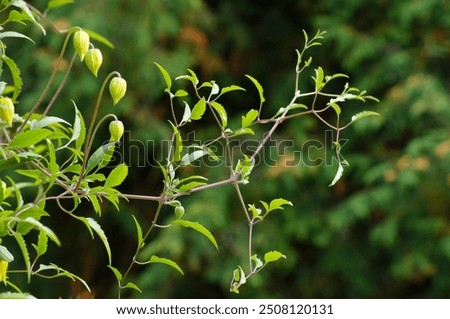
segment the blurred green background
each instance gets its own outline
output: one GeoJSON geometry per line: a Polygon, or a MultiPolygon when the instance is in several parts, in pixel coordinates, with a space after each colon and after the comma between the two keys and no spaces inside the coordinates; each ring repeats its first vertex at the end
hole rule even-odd
{"type": "MultiPolygon", "coordinates": [[[[346,0],[253,1],[175,0],[78,0],[72,5],[50,12],[49,17],[60,28],[77,25],[94,30],[114,42],[115,49],[111,50],[100,44],[105,60],[100,76],[117,69],[128,82],[127,96],[114,110],[132,133],[129,139],[145,141],[167,139],[170,133],[168,100],[163,91],[163,82],[152,62],[159,62],[174,76],[185,74],[187,68],[193,68],[202,80],[213,80],[222,85],[238,84],[247,88],[247,93],[230,94],[227,103],[238,121],[243,111],[257,106],[257,94],[243,74],[252,74],[265,88],[267,114],[272,114],[291,100],[294,87],[295,49],[303,46],[302,28],[312,35],[319,29],[327,31],[323,46],[311,50],[314,66],[321,65],[327,74],[341,72],[349,75],[351,85],[366,90],[382,102],[347,107],[349,116],[363,108],[381,113],[382,117],[362,120],[344,132],[343,138],[350,138],[342,153],[351,164],[336,187],[327,188],[337,168],[330,166],[289,165],[291,152],[279,157],[275,165],[258,167],[244,192],[249,203],[283,196],[295,204],[255,228],[255,251],[261,254],[270,249],[280,250],[288,257],[250,280],[238,296],[227,292],[233,269],[246,261],[247,226],[232,189],[227,187],[196,194],[182,200],[190,220],[197,220],[209,228],[217,238],[220,248],[217,252],[205,238],[188,230],[163,230],[151,239],[144,254],[157,253],[177,261],[184,268],[185,276],[163,266],[136,267],[131,277],[144,290],[142,294],[131,292],[126,297],[146,298],[450,298],[450,80],[450,5],[445,0],[346,0]]],[[[64,217],[55,209],[53,226],[64,245],[50,256],[59,264],[84,277],[92,285],[94,298],[115,297],[115,279],[106,267],[107,259],[100,240],[92,241],[83,226],[64,217]]],[[[25,84],[21,98],[23,107],[32,105],[49,74],[64,38],[52,32],[44,38],[37,31],[32,35],[38,45],[23,44],[11,54],[21,68],[25,84]]],[[[120,213],[112,207],[99,219],[112,245],[114,266],[122,270],[127,267],[135,248],[134,228],[130,212],[148,225],[155,205],[133,201],[122,204],[120,213]]],[[[143,167],[142,163],[157,155],[153,149],[140,148],[137,155],[123,154],[131,173],[122,190],[128,193],[158,194],[162,187],[160,171],[149,164],[143,167]]],[[[61,115],[69,109],[73,98],[86,115],[101,84],[78,63],[53,113],[61,115]]],[[[310,139],[325,141],[324,126],[312,118],[301,118],[284,124],[277,134],[277,140],[293,140],[297,151],[310,139]]],[[[76,284],[66,280],[46,281],[33,279],[31,292],[44,297],[90,297],[76,284]]],[[[210,126],[199,127],[198,136],[208,136],[210,126]]],[[[45,8],[47,1],[31,1],[38,8],[45,8]]],[[[213,170],[211,178],[223,177],[221,170],[213,170]]],[[[310,84],[305,76],[302,84],[306,89],[310,84]]]]}

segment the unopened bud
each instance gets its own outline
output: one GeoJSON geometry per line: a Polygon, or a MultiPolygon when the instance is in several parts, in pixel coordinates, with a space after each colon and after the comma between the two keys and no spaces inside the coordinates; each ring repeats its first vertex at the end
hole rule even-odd
{"type": "Polygon", "coordinates": [[[124,78],[119,77],[115,77],[110,81],[109,90],[115,106],[121,99],[122,99],[126,92],[127,87],[127,83],[124,78]]]}
{"type": "Polygon", "coordinates": [[[174,211],[177,218],[179,219],[183,217],[185,210],[183,206],[179,206],[175,207],[174,211]]]}
{"type": "Polygon", "coordinates": [[[14,112],[15,112],[13,101],[8,97],[0,97],[0,119],[5,122],[10,126],[12,125],[12,121],[14,116],[14,112]]]}
{"type": "Polygon", "coordinates": [[[124,132],[124,126],[122,122],[118,120],[115,120],[111,122],[109,126],[109,131],[111,136],[111,140],[115,142],[119,142],[124,132]]]}
{"type": "Polygon", "coordinates": [[[7,186],[5,182],[4,181],[0,181],[0,205],[3,202],[6,197],[7,186]]]}
{"type": "Polygon", "coordinates": [[[90,40],[89,35],[88,33],[82,30],[79,30],[74,34],[73,39],[73,44],[77,53],[79,56],[82,62],[84,58],[89,49],[90,40]]]}
{"type": "Polygon", "coordinates": [[[94,74],[95,77],[97,77],[98,71],[101,66],[103,61],[103,57],[101,52],[98,48],[94,48],[88,50],[85,56],[85,62],[90,71],[94,74]]]}

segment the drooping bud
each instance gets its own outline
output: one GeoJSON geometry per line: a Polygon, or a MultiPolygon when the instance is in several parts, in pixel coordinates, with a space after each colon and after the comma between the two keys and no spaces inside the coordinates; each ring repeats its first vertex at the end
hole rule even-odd
{"type": "Polygon", "coordinates": [[[111,96],[113,100],[113,104],[115,105],[122,99],[126,92],[127,87],[127,83],[124,78],[118,77],[114,77],[110,82],[109,89],[111,96]]]}
{"type": "Polygon", "coordinates": [[[176,206],[174,210],[175,214],[178,219],[182,218],[185,212],[185,210],[183,206],[176,206]]]}
{"type": "Polygon", "coordinates": [[[6,284],[7,274],[8,264],[9,263],[3,260],[0,260],[0,281],[1,281],[5,284],[6,284]]]}
{"type": "Polygon", "coordinates": [[[10,126],[12,125],[12,121],[14,116],[14,112],[15,112],[13,101],[8,97],[0,97],[0,119],[5,122],[10,126]]]}
{"type": "Polygon", "coordinates": [[[89,49],[90,39],[89,34],[83,30],[79,30],[74,34],[73,39],[73,44],[77,53],[79,56],[82,62],[84,58],[89,49]]]}
{"type": "Polygon", "coordinates": [[[88,50],[85,56],[85,62],[90,71],[92,72],[95,77],[97,77],[98,71],[101,66],[103,61],[103,57],[101,52],[98,48],[93,48],[88,50]]]}
{"type": "Polygon", "coordinates": [[[124,126],[122,122],[118,120],[115,120],[111,122],[110,121],[109,130],[111,136],[111,140],[115,142],[119,142],[124,132],[124,126]]]}
{"type": "Polygon", "coordinates": [[[0,181],[0,205],[3,202],[6,197],[7,186],[5,182],[4,181],[0,181]]]}

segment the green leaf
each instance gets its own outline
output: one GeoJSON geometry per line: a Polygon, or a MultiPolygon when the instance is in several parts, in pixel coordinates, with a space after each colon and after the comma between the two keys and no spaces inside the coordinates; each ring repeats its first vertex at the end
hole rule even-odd
{"type": "Polygon", "coordinates": [[[105,187],[114,187],[118,186],[124,181],[127,176],[128,172],[128,168],[129,167],[124,164],[120,164],[112,170],[110,174],[108,176],[105,183],[105,187]]]}
{"type": "Polygon", "coordinates": [[[259,94],[260,102],[261,107],[264,102],[265,102],[264,93],[263,87],[261,85],[258,80],[253,77],[249,75],[245,75],[246,77],[252,81],[256,88],[259,94]]]}
{"type": "Polygon", "coordinates": [[[109,142],[99,147],[90,157],[87,164],[86,169],[86,174],[90,172],[97,166],[99,170],[100,169],[106,166],[110,162],[114,149],[115,143],[113,142],[109,142]]]}
{"type": "Polygon", "coordinates": [[[222,128],[225,128],[227,125],[228,117],[226,112],[223,106],[219,103],[214,101],[215,102],[211,102],[210,104],[218,114],[222,124],[222,128]]]}
{"type": "Polygon", "coordinates": [[[19,94],[23,84],[22,79],[20,75],[20,70],[13,59],[10,58],[5,55],[3,55],[2,59],[6,64],[9,68],[12,76],[14,85],[13,100],[17,100],[16,99],[19,94]]]}
{"type": "Polygon", "coordinates": [[[175,269],[183,275],[184,275],[184,273],[177,263],[169,259],[165,258],[161,258],[155,255],[154,255],[150,257],[149,263],[159,263],[167,265],[175,269]]]}
{"type": "Polygon", "coordinates": [[[143,247],[145,244],[143,239],[142,230],[142,229],[135,216],[133,214],[132,216],[135,223],[137,234],[138,243],[138,247],[139,249],[143,247]]]}
{"type": "Polygon", "coordinates": [[[48,238],[47,234],[43,231],[40,231],[38,237],[38,242],[36,246],[36,244],[32,244],[36,251],[37,255],[37,256],[41,256],[45,254],[47,250],[48,246],[48,238]]]}
{"type": "Polygon", "coordinates": [[[29,147],[40,142],[52,134],[52,131],[51,131],[47,129],[37,129],[33,130],[30,130],[24,131],[16,135],[11,141],[7,147],[8,148],[10,149],[15,148],[24,148],[29,147]]]}
{"type": "Polygon", "coordinates": [[[67,125],[68,126],[70,126],[70,123],[58,117],[51,116],[47,116],[43,118],[38,120],[33,120],[30,124],[30,130],[47,127],[57,123],[63,123],[67,125]]]}
{"type": "Polygon", "coordinates": [[[188,103],[184,101],[185,107],[185,108],[182,119],[180,123],[180,125],[181,125],[190,121],[192,112],[191,111],[190,107],[188,103]]]}
{"type": "Polygon", "coordinates": [[[265,264],[266,264],[277,261],[278,260],[281,258],[286,258],[286,256],[278,251],[274,250],[274,251],[267,252],[264,256],[264,260],[265,264]]]}
{"type": "MultiPolygon", "coordinates": [[[[89,225],[90,229],[94,230],[97,235],[99,236],[103,243],[108,256],[109,265],[111,265],[112,260],[111,255],[111,251],[109,243],[107,238],[104,232],[99,224],[93,219],[88,217],[89,218],[84,218],[88,225],[89,225]]],[[[93,235],[91,230],[90,231],[93,239],[93,235]]]]}
{"type": "Polygon", "coordinates": [[[28,283],[30,282],[31,276],[31,267],[30,258],[26,243],[23,237],[20,233],[16,232],[13,232],[13,236],[16,240],[22,253],[22,254],[24,261],[27,274],[28,283]]]}
{"type": "Polygon", "coordinates": [[[116,268],[110,265],[106,266],[111,269],[113,272],[119,284],[121,282],[123,277],[119,270],[116,268]]]}
{"type": "Polygon", "coordinates": [[[315,87],[316,91],[320,91],[324,86],[325,85],[323,81],[324,80],[324,76],[323,69],[319,66],[315,71],[316,77],[313,77],[313,78],[315,81],[315,87]]]}
{"type": "Polygon", "coordinates": [[[184,155],[181,160],[180,165],[184,165],[182,166],[188,165],[193,162],[203,157],[204,156],[210,154],[206,151],[202,150],[196,150],[196,151],[184,155]]]}
{"type": "Polygon", "coordinates": [[[44,35],[46,34],[45,30],[42,26],[42,25],[37,22],[33,14],[29,8],[26,2],[22,0],[15,0],[10,4],[21,9],[29,18],[33,23],[35,25],[39,28],[44,35]]]}
{"type": "Polygon", "coordinates": [[[379,116],[380,114],[376,112],[370,111],[362,111],[352,116],[351,121],[352,122],[354,122],[363,118],[373,116],[379,116]]]}
{"type": "Polygon", "coordinates": [[[5,261],[9,263],[10,262],[14,261],[14,257],[5,246],[0,245],[0,261],[5,261]]]}
{"type": "Polygon", "coordinates": [[[282,206],[286,205],[293,206],[292,202],[289,201],[285,199],[281,198],[276,198],[278,199],[274,199],[270,202],[269,209],[271,211],[278,209],[284,209],[282,206]]]}
{"type": "Polygon", "coordinates": [[[135,284],[131,282],[128,282],[126,285],[121,287],[122,288],[126,288],[135,290],[140,292],[141,294],[142,292],[142,290],[135,284]]]}
{"type": "Polygon", "coordinates": [[[0,293],[0,299],[36,299],[35,297],[27,293],[6,292],[1,292],[3,293],[0,293]]]}
{"type": "Polygon", "coordinates": [[[343,168],[342,164],[340,162],[338,168],[338,169],[333,180],[329,185],[329,187],[334,186],[341,177],[342,177],[344,169],[343,168]]]}
{"type": "Polygon", "coordinates": [[[217,249],[218,249],[218,245],[215,239],[209,230],[199,223],[180,219],[172,222],[172,225],[178,226],[182,226],[194,229],[195,230],[203,235],[208,238],[215,247],[217,249]]]}
{"type": "Polygon", "coordinates": [[[181,97],[188,96],[188,92],[187,92],[184,90],[180,89],[176,91],[174,95],[176,97],[181,97]]]}
{"type": "Polygon", "coordinates": [[[61,243],[58,238],[52,230],[34,218],[30,217],[28,217],[21,221],[22,222],[23,222],[31,224],[41,231],[42,232],[43,232],[54,242],[59,246],[61,246],[61,243]]]}
{"type": "Polygon", "coordinates": [[[96,214],[100,216],[101,216],[102,212],[100,204],[98,199],[96,195],[89,195],[87,196],[93,207],[96,214]]]}
{"type": "Polygon", "coordinates": [[[191,116],[191,120],[200,120],[205,112],[206,110],[206,102],[204,97],[202,97],[195,105],[192,111],[191,116]]]}
{"type": "Polygon", "coordinates": [[[330,103],[332,104],[329,104],[335,111],[338,116],[339,116],[341,112],[341,108],[337,105],[339,104],[334,103],[330,103]]]}
{"type": "Polygon", "coordinates": [[[251,258],[251,260],[255,262],[254,270],[257,270],[263,266],[263,262],[258,258],[256,254],[254,254],[251,258]]]}
{"type": "Polygon", "coordinates": [[[172,81],[169,74],[166,70],[165,68],[164,68],[159,64],[155,62],[154,63],[157,67],[161,73],[163,77],[166,84],[167,89],[170,91],[172,85],[172,81]]]}
{"type": "Polygon", "coordinates": [[[242,128],[244,128],[252,124],[257,118],[259,113],[257,110],[252,109],[250,110],[249,110],[245,116],[242,116],[242,122],[241,120],[242,126],[242,128]]]}
{"type": "Polygon", "coordinates": [[[179,191],[180,193],[187,192],[196,187],[202,186],[208,184],[204,182],[192,181],[194,182],[190,182],[179,187],[179,191]]]}
{"type": "Polygon", "coordinates": [[[50,0],[47,6],[46,11],[59,7],[69,4],[71,4],[75,1],[71,0],[50,0]]]}
{"type": "Polygon", "coordinates": [[[184,80],[188,80],[192,83],[195,88],[199,81],[197,76],[194,71],[193,71],[190,69],[188,69],[188,73],[189,71],[190,75],[185,75],[179,76],[174,79],[178,80],[182,79],[184,80]]]}
{"type": "Polygon", "coordinates": [[[47,271],[51,270],[56,271],[56,275],[52,275],[53,278],[58,277],[66,277],[71,279],[72,280],[77,280],[84,285],[84,286],[89,292],[91,291],[89,286],[88,285],[85,280],[78,276],[60,267],[55,264],[52,263],[49,265],[40,264],[39,269],[34,273],[38,273],[43,271],[47,271]]]}
{"type": "Polygon", "coordinates": [[[183,148],[183,142],[181,136],[181,135],[178,129],[173,123],[169,121],[173,129],[175,141],[174,153],[173,154],[174,161],[180,161],[183,148]]]}
{"type": "Polygon", "coordinates": [[[223,96],[222,95],[232,91],[238,91],[236,90],[245,91],[245,89],[239,86],[235,85],[230,85],[232,86],[229,86],[222,88],[219,96],[223,96]]]}

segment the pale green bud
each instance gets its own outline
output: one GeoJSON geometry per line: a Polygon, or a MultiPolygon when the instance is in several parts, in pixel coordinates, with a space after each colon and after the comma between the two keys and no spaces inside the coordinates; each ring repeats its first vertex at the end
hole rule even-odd
{"type": "Polygon", "coordinates": [[[185,210],[183,206],[176,206],[174,210],[175,214],[178,219],[182,218],[185,212],[185,210]]]}
{"type": "Polygon", "coordinates": [[[88,50],[85,56],[85,62],[90,71],[92,72],[95,77],[97,77],[98,71],[101,66],[103,61],[103,57],[101,52],[98,48],[94,48],[88,50]]]}
{"type": "Polygon", "coordinates": [[[7,186],[5,182],[4,181],[0,181],[0,205],[3,202],[6,197],[7,186]]]}
{"type": "Polygon", "coordinates": [[[9,97],[0,97],[0,119],[5,122],[10,126],[12,125],[12,121],[14,116],[15,110],[13,102],[9,97]]]}
{"type": "Polygon", "coordinates": [[[110,121],[109,130],[111,136],[111,140],[115,142],[119,142],[124,132],[124,126],[122,122],[118,120],[115,120],[111,122],[110,121]]]}
{"type": "Polygon", "coordinates": [[[89,35],[88,33],[82,30],[79,30],[74,34],[73,39],[73,44],[77,53],[79,56],[82,62],[84,58],[89,49],[90,40],[89,35]]]}
{"type": "Polygon", "coordinates": [[[127,87],[127,83],[124,78],[119,77],[115,77],[110,81],[109,90],[115,106],[121,99],[122,99],[126,92],[127,87]]]}

